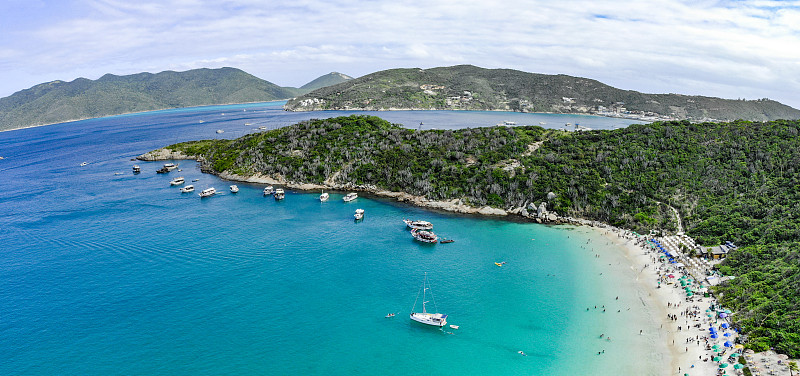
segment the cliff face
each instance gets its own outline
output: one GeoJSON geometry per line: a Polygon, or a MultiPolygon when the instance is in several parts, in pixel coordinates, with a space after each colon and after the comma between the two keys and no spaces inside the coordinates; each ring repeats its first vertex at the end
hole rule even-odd
{"type": "Polygon", "coordinates": [[[395,69],[382,71],[313,91],[288,101],[284,109],[292,111],[345,110],[496,110],[530,112],[576,113],[637,118],[644,120],[729,120],[742,119],[756,121],[800,118],[800,110],[766,99],[750,101],[672,94],[648,94],[614,88],[594,80],[563,75],[545,75],[506,69],[487,69],[466,65],[428,69],[395,69]]]}

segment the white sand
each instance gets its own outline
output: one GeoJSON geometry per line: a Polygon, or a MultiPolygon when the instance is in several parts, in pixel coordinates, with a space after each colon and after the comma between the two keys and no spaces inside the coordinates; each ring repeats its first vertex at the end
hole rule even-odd
{"type": "MultiPolygon", "coordinates": [[[[596,228],[610,241],[620,246],[619,249],[630,262],[632,267],[639,271],[637,281],[647,292],[647,301],[655,307],[659,314],[652,318],[659,321],[664,330],[661,337],[666,340],[668,353],[658,354],[668,361],[669,375],[716,375],[719,363],[712,361],[714,354],[706,348],[706,337],[709,333],[708,329],[714,321],[706,316],[706,311],[714,301],[713,297],[705,298],[696,296],[688,299],[678,283],[670,284],[663,283],[658,287],[659,278],[673,272],[677,280],[681,275],[682,270],[657,261],[658,253],[636,242],[636,237],[627,232],[609,226],[609,227],[596,228]],[[697,313],[694,317],[685,314],[687,310],[697,313]],[[677,320],[670,319],[667,315],[677,315],[677,320]],[[700,329],[693,326],[701,323],[700,329]]],[[[732,368],[733,364],[726,368],[727,374],[741,374],[732,368]]],[[[711,340],[711,344],[722,343],[726,337],[721,339],[711,340]]],[[[729,349],[726,353],[725,357],[734,350],[729,349]]],[[[722,324],[722,320],[718,319],[717,325],[722,324]]],[[[730,337],[731,343],[734,337],[730,337]]]]}

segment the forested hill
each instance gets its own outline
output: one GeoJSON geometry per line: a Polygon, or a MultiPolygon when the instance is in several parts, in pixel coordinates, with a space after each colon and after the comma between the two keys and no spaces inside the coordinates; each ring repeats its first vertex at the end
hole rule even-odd
{"type": "Polygon", "coordinates": [[[80,78],[70,82],[56,81],[41,84],[0,99],[0,130],[3,130],[134,112],[205,105],[257,102],[291,98],[307,90],[281,87],[234,68],[198,69],[182,72],[166,71],[155,74],[145,73],[121,76],[107,74],[96,80],[80,78]]]}
{"type": "Polygon", "coordinates": [[[669,205],[679,210],[686,233],[709,247],[729,239],[741,246],[728,257],[721,270],[738,278],[719,288],[724,305],[735,309],[734,320],[750,338],[749,346],[761,350],[772,347],[796,357],[800,356],[800,168],[800,121],[710,123],[666,122],[633,125],[612,131],[566,132],[533,127],[510,127],[417,131],[394,126],[378,118],[353,116],[323,120],[314,120],[271,131],[247,135],[235,140],[212,140],[183,143],[167,147],[204,160],[203,168],[217,173],[260,174],[296,182],[356,184],[394,191],[402,191],[436,200],[458,199],[475,207],[487,205],[507,209],[545,202],[556,213],[597,220],[646,233],[651,229],[677,230],[669,205]]]}
{"type": "Polygon", "coordinates": [[[331,72],[331,73],[321,76],[314,80],[300,87],[302,89],[310,91],[348,81],[354,78],[338,72],[331,72]]]}
{"type": "Polygon", "coordinates": [[[506,110],[510,111],[601,114],[633,117],[687,119],[692,121],[740,119],[758,121],[782,119],[800,119],[800,111],[772,100],[735,100],[675,94],[648,94],[611,87],[595,80],[564,75],[545,75],[506,69],[486,69],[468,65],[426,69],[393,69],[378,72],[311,92],[288,102],[285,109],[293,111],[330,110],[350,109],[373,110],[401,109],[440,110],[456,109],[471,110],[506,110]]]}

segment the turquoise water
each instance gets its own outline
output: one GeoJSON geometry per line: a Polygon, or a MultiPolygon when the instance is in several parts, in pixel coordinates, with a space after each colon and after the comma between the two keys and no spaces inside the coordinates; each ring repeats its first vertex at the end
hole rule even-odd
{"type": "MultiPolygon", "coordinates": [[[[0,354],[0,374],[42,375],[127,374],[217,375],[221,374],[396,375],[497,375],[657,374],[661,366],[653,363],[653,337],[638,336],[636,329],[653,329],[650,309],[637,302],[641,293],[623,285],[631,280],[616,251],[594,232],[568,227],[553,227],[430,211],[364,195],[351,204],[341,202],[342,192],[332,192],[330,202],[319,203],[317,193],[289,191],[281,203],[262,196],[263,185],[239,184],[239,194],[227,193],[229,182],[201,173],[193,161],[177,161],[183,170],[160,176],[154,172],[161,164],[129,161],[133,156],[173,142],[211,137],[217,128],[234,128],[245,122],[279,126],[298,116],[321,117],[327,113],[290,114],[264,104],[202,108],[99,119],[0,133],[0,201],[0,354]],[[407,319],[424,276],[427,272],[438,311],[449,314],[448,321],[461,329],[427,327],[407,319]],[[432,221],[438,235],[457,240],[450,244],[425,245],[413,241],[401,221],[404,217],[432,221]],[[181,175],[198,190],[211,186],[224,193],[206,200],[169,186],[169,179],[181,175]],[[366,209],[365,220],[354,223],[352,215],[356,208],[366,209]],[[614,336],[614,343],[598,339],[599,332],[614,336]],[[132,164],[142,165],[142,174],[130,174],[132,164]],[[608,313],[590,308],[606,304],[608,313]]],[[[430,115],[451,119],[475,120],[464,113],[430,115]]],[[[409,123],[420,114],[405,111],[409,123]]]]}

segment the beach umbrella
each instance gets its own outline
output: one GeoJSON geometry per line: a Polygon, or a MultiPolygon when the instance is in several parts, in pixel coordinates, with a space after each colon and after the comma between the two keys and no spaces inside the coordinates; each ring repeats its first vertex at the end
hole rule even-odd
{"type": "Polygon", "coordinates": [[[740,364],[739,365],[738,363],[734,365],[733,368],[738,370],[739,369],[745,368],[744,367],[744,365],[740,364]]]}
{"type": "Polygon", "coordinates": [[[719,314],[719,317],[721,318],[725,318],[729,315],[727,313],[723,312],[719,314]]]}
{"type": "Polygon", "coordinates": [[[734,347],[734,348],[739,349],[743,349],[744,347],[744,346],[740,344],[736,344],[734,347]]]}
{"type": "Polygon", "coordinates": [[[729,366],[729,364],[727,363],[721,363],[719,366],[719,368],[725,368],[729,366]]]}
{"type": "Polygon", "coordinates": [[[724,344],[725,347],[733,347],[733,344],[731,342],[727,341],[724,344]]]}
{"type": "Polygon", "coordinates": [[[715,333],[712,333],[710,336],[710,338],[715,339],[719,338],[717,337],[719,336],[715,333]]]}
{"type": "Polygon", "coordinates": [[[712,332],[716,332],[717,330],[716,328],[712,326],[712,327],[709,328],[709,331],[712,332]]]}
{"type": "Polygon", "coordinates": [[[727,332],[725,333],[724,334],[725,337],[730,337],[732,334],[728,332],[727,332]]]}
{"type": "Polygon", "coordinates": [[[722,357],[720,356],[715,356],[713,359],[714,362],[718,362],[722,360],[722,357]]]}
{"type": "Polygon", "coordinates": [[[728,356],[732,357],[738,357],[742,354],[736,353],[732,353],[732,354],[728,356]]]}
{"type": "Polygon", "coordinates": [[[722,325],[721,323],[721,327],[725,329],[728,329],[729,326],[728,323],[723,323],[722,325]]]}

